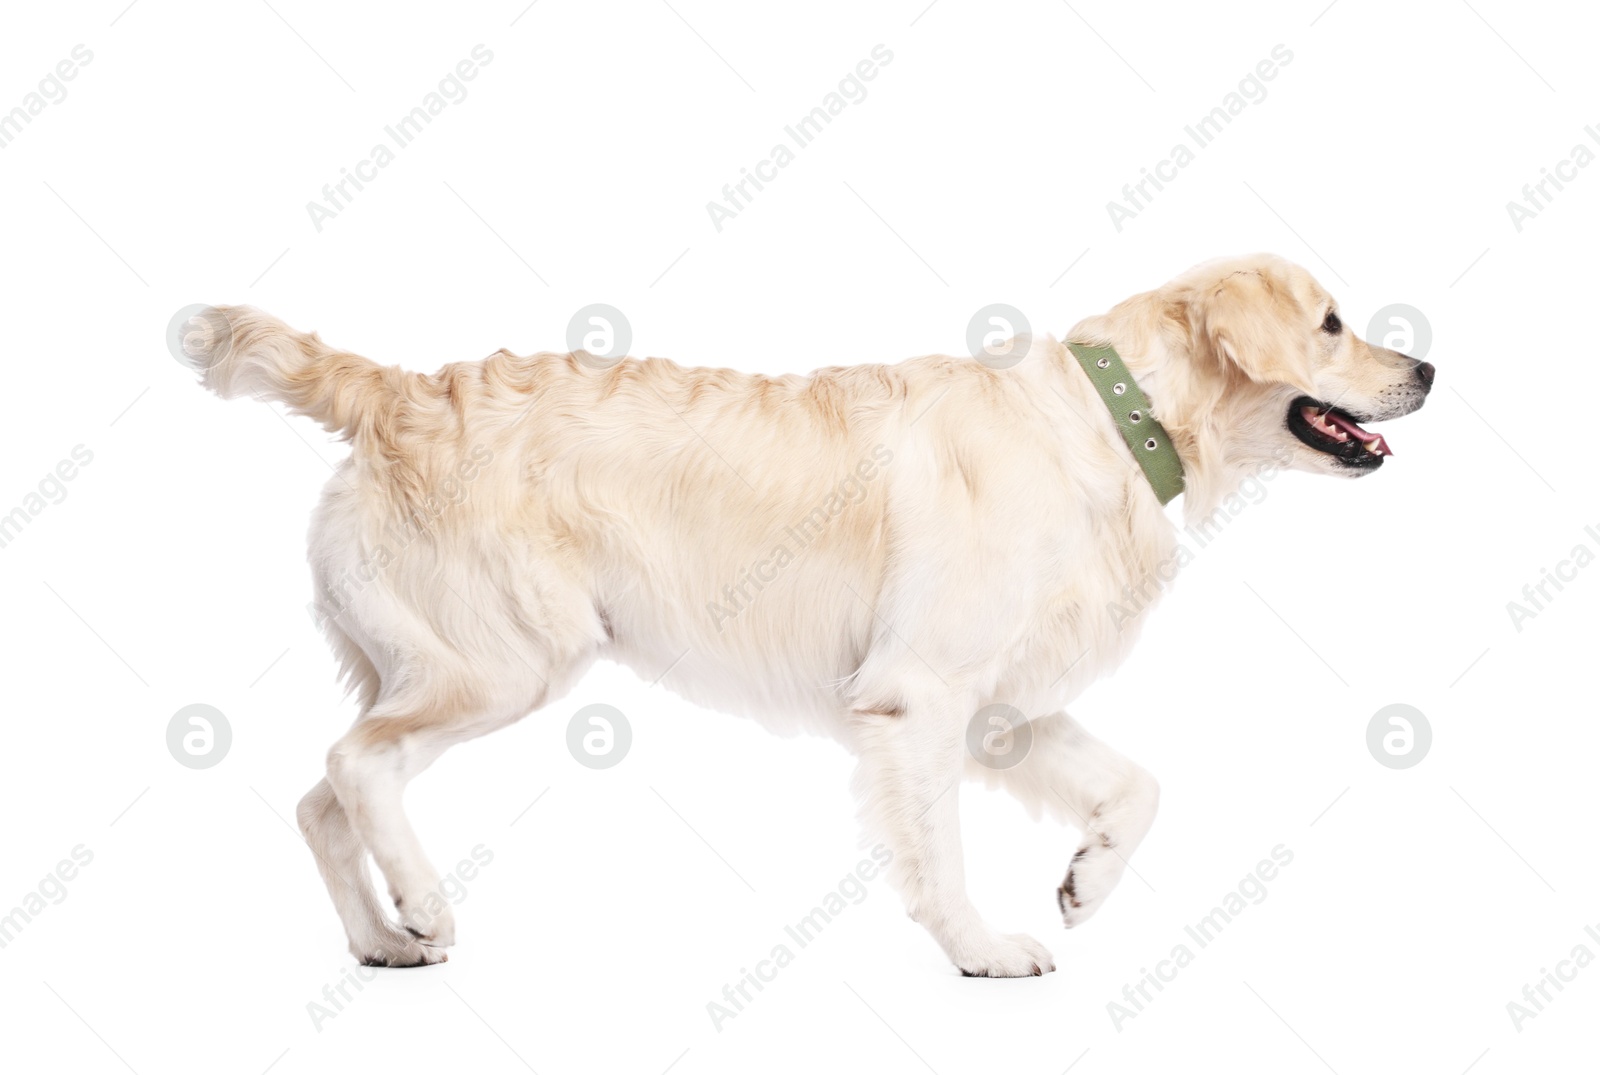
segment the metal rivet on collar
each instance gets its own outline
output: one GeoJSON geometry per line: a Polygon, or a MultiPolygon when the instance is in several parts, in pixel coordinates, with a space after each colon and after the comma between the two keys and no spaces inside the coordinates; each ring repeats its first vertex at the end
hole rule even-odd
{"type": "Polygon", "coordinates": [[[1141,385],[1112,346],[1068,341],[1066,347],[1086,374],[1091,387],[1115,425],[1125,447],[1132,451],[1143,474],[1161,504],[1167,504],[1183,492],[1185,486],[1182,461],[1151,402],[1141,390],[1141,385]]]}

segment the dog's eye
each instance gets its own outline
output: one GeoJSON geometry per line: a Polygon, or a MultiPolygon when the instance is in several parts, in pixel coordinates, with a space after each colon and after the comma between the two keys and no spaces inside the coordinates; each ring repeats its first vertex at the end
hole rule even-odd
{"type": "Polygon", "coordinates": [[[1338,334],[1342,328],[1342,323],[1336,312],[1330,310],[1321,326],[1322,330],[1330,334],[1338,334]]]}

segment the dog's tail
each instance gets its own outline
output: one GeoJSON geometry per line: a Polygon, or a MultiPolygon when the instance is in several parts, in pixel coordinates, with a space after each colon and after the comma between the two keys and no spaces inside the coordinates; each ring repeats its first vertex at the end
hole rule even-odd
{"type": "Polygon", "coordinates": [[[178,326],[176,344],[185,361],[199,372],[203,385],[225,399],[245,395],[286,403],[292,410],[319,421],[327,430],[350,437],[366,422],[378,419],[397,402],[399,369],[381,366],[363,357],[326,346],[315,333],[300,333],[268,314],[248,306],[204,307],[178,326]]]}

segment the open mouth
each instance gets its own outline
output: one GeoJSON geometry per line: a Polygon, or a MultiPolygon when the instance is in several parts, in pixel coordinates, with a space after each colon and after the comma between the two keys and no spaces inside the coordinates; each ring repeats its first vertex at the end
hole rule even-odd
{"type": "Polygon", "coordinates": [[[1334,457],[1346,466],[1358,468],[1374,468],[1381,465],[1384,457],[1393,454],[1382,435],[1365,431],[1351,415],[1329,404],[1301,395],[1289,407],[1287,422],[1289,428],[1299,440],[1315,450],[1334,457]]]}

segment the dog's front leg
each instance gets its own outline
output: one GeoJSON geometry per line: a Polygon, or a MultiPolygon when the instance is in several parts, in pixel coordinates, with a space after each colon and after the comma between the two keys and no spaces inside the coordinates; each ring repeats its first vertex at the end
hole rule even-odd
{"type": "Polygon", "coordinates": [[[992,768],[975,759],[967,764],[968,775],[1012,794],[1037,817],[1041,812],[1084,833],[1057,894],[1065,925],[1070,928],[1083,922],[1098,910],[1128,867],[1128,860],[1153,825],[1159,800],[1158,784],[1148,772],[1091,735],[1063,711],[1030,720],[1031,750],[1021,762],[1009,768],[992,768]]]}
{"type": "Polygon", "coordinates": [[[887,874],[901,892],[911,916],[930,932],[954,964],[967,976],[1016,977],[1044,974],[1055,969],[1050,951],[1033,938],[1020,934],[1003,935],[989,927],[966,894],[958,810],[959,789],[965,756],[964,735],[973,700],[940,684],[901,688],[899,705],[857,708],[859,764],[855,778],[869,841],[881,841],[893,856],[887,874]]]}

